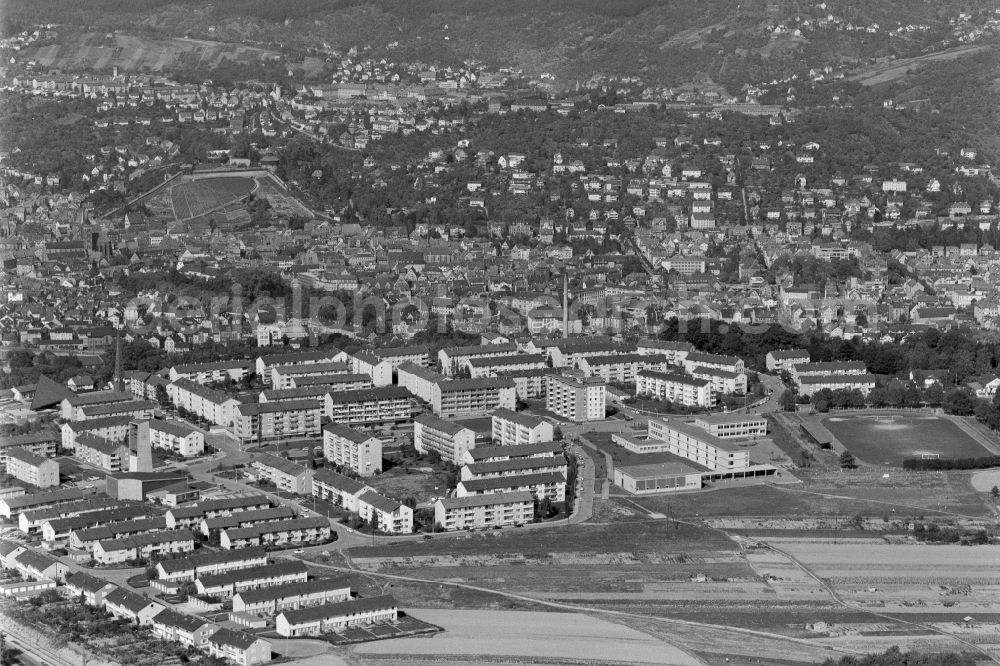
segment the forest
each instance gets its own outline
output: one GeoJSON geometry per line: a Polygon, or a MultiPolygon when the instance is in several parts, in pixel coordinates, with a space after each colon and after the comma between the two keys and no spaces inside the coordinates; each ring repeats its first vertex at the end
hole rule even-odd
{"type": "Polygon", "coordinates": [[[823,666],[973,666],[978,663],[977,658],[970,654],[949,652],[937,653],[923,653],[914,651],[902,652],[898,646],[894,646],[884,653],[861,656],[844,656],[838,660],[830,659],[823,662],[823,666]]]}

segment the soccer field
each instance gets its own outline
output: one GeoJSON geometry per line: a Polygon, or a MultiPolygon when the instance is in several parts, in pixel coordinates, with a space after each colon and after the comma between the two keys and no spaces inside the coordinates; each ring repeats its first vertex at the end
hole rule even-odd
{"type": "Polygon", "coordinates": [[[250,178],[212,178],[179,183],[170,188],[170,200],[175,220],[184,220],[204,214],[243,197],[250,193],[254,186],[254,181],[250,178]]]}
{"type": "Polygon", "coordinates": [[[839,417],[833,416],[823,419],[822,424],[850,451],[859,459],[868,463],[901,466],[904,459],[925,457],[962,458],[986,456],[991,454],[950,419],[928,414],[863,414],[839,417]]]}

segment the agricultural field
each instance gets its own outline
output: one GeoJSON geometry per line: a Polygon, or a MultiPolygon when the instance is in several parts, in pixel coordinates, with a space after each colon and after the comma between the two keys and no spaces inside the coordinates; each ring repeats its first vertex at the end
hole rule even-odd
{"type": "Polygon", "coordinates": [[[901,467],[904,459],[921,457],[964,458],[986,456],[991,453],[949,418],[925,414],[861,414],[845,416],[833,416],[823,419],[822,423],[840,443],[862,461],[872,464],[901,467]]]}
{"type": "Polygon", "coordinates": [[[169,187],[168,191],[174,219],[180,221],[198,217],[224,206],[250,194],[256,187],[255,181],[248,178],[236,178],[222,177],[182,182],[169,187]]]}
{"type": "Polygon", "coordinates": [[[194,61],[200,66],[210,69],[218,65],[225,58],[239,62],[250,62],[276,57],[277,53],[238,44],[181,38],[157,39],[120,34],[108,35],[104,33],[85,33],[61,43],[24,49],[19,57],[36,61],[40,67],[46,69],[53,68],[70,71],[82,69],[107,70],[116,66],[121,71],[132,71],[149,70],[159,72],[176,65],[181,59],[194,61]]]}
{"type": "Polygon", "coordinates": [[[414,656],[453,662],[451,655],[464,659],[494,662],[499,658],[507,657],[519,663],[545,663],[571,661],[575,663],[608,663],[615,662],[665,664],[687,666],[701,663],[696,658],[665,641],[622,625],[599,618],[577,613],[541,613],[505,611],[418,610],[413,611],[417,617],[446,628],[446,632],[431,639],[400,639],[370,643],[355,648],[355,653],[389,658],[396,656],[408,660],[414,656]],[[512,636],[518,636],[517,640],[508,640],[512,636]]]}

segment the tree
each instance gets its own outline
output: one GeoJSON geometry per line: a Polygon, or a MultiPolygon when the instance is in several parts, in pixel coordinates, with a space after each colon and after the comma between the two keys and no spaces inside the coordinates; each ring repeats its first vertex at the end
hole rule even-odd
{"type": "Polygon", "coordinates": [[[853,469],[857,467],[856,461],[853,455],[849,451],[845,450],[841,455],[839,459],[839,464],[842,469],[853,469]]]}
{"type": "Polygon", "coordinates": [[[162,384],[157,384],[155,391],[156,399],[161,408],[165,409],[169,407],[171,403],[165,386],[162,384]]]}
{"type": "Polygon", "coordinates": [[[1000,498],[1000,487],[994,485],[990,491],[990,495],[995,503],[1000,498]]]}
{"type": "Polygon", "coordinates": [[[793,412],[797,410],[796,397],[793,391],[789,389],[785,389],[782,393],[779,399],[779,404],[784,411],[793,412]]]}
{"type": "Polygon", "coordinates": [[[941,405],[945,397],[944,389],[939,383],[935,382],[923,392],[923,400],[926,401],[928,405],[936,407],[941,405]]]}

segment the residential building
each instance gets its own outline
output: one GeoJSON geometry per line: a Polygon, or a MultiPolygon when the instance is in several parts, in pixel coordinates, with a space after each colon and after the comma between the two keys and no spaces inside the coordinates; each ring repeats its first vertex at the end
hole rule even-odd
{"type": "Polygon", "coordinates": [[[260,479],[264,479],[276,486],[279,490],[300,495],[311,493],[313,470],[288,459],[270,454],[258,454],[254,459],[251,466],[260,479]]]}
{"type": "Polygon", "coordinates": [[[397,621],[398,609],[396,600],[390,595],[358,599],[283,612],[276,617],[276,631],[280,636],[291,637],[323,634],[355,626],[363,626],[397,621]]]}
{"type": "Polygon", "coordinates": [[[666,373],[650,370],[641,370],[636,377],[636,395],[670,402],[692,407],[710,407],[714,405],[714,396],[710,381],[676,373],[666,373]]]}
{"type": "Polygon", "coordinates": [[[286,545],[324,543],[330,539],[331,531],[329,520],[323,517],[305,517],[291,520],[282,520],[255,524],[247,527],[224,529],[220,534],[220,546],[224,549],[244,548],[251,546],[281,547],[286,545]]]}
{"type": "Polygon", "coordinates": [[[328,393],[324,400],[324,416],[337,423],[357,425],[403,422],[411,419],[411,397],[407,390],[398,386],[383,386],[378,388],[328,393]]]}
{"type": "Polygon", "coordinates": [[[515,409],[516,404],[516,393],[514,383],[510,378],[481,378],[474,379],[440,380],[433,385],[430,403],[433,413],[444,418],[463,416],[483,416],[499,408],[515,409]]]}
{"type": "Polygon", "coordinates": [[[528,491],[514,491],[516,492],[468,496],[461,498],[440,498],[434,503],[435,523],[438,528],[448,531],[468,529],[485,529],[515,525],[522,525],[532,521],[534,516],[535,495],[528,491]]]}
{"type": "Polygon", "coordinates": [[[475,446],[475,433],[470,429],[454,421],[442,419],[430,414],[423,414],[414,419],[414,444],[417,451],[423,454],[431,451],[435,451],[440,454],[443,460],[459,465],[466,452],[475,446]]]}
{"type": "Polygon", "coordinates": [[[60,472],[59,463],[54,460],[38,455],[24,448],[14,448],[7,451],[6,473],[22,482],[41,488],[60,486],[60,472]]]}
{"type": "Polygon", "coordinates": [[[320,432],[322,411],[322,402],[312,399],[273,402],[239,404],[233,411],[230,428],[233,435],[243,443],[301,437],[317,436],[320,432]]]}
{"type": "MultiPolygon", "coordinates": [[[[323,449],[326,460],[340,466],[348,468],[362,476],[369,476],[382,472],[382,441],[369,433],[363,432],[342,424],[334,422],[323,426],[323,449]]],[[[312,486],[311,481],[305,492],[310,493],[312,486]]]]}
{"type": "Polygon", "coordinates": [[[138,625],[147,626],[151,624],[154,617],[165,609],[165,606],[150,599],[121,587],[119,587],[105,595],[105,610],[115,617],[138,625]]]}
{"type": "Polygon", "coordinates": [[[540,417],[525,413],[520,413],[504,408],[500,408],[491,414],[492,426],[492,442],[503,446],[553,441],[553,427],[550,422],[540,417]]]}
{"type": "Polygon", "coordinates": [[[150,442],[152,447],[171,451],[186,458],[198,456],[204,454],[204,434],[196,428],[177,420],[154,420],[149,421],[150,442]]]}
{"type": "Polygon", "coordinates": [[[157,579],[180,582],[192,581],[202,576],[220,574],[237,570],[263,566],[268,563],[265,549],[260,547],[210,552],[202,552],[182,558],[178,558],[160,561],[156,564],[157,579]]]}
{"type": "Polygon", "coordinates": [[[565,492],[566,478],[564,474],[557,472],[539,474],[503,476],[499,477],[464,480],[458,482],[454,497],[461,498],[470,496],[523,491],[528,491],[540,500],[547,498],[554,502],[561,502],[565,500],[565,492]]]}
{"type": "Polygon", "coordinates": [[[341,578],[321,578],[303,582],[296,582],[252,590],[241,590],[233,596],[233,611],[256,614],[262,616],[273,616],[285,610],[291,610],[330,603],[345,601],[351,598],[351,588],[349,580],[341,578]]]}
{"type": "Polygon", "coordinates": [[[768,352],[765,358],[766,367],[768,372],[775,373],[779,373],[783,371],[791,371],[792,367],[797,364],[807,364],[810,360],[810,355],[808,351],[800,349],[789,349],[787,350],[773,350],[768,352]]]}
{"type": "Polygon", "coordinates": [[[224,628],[221,628],[207,639],[206,648],[210,655],[230,661],[239,666],[254,666],[267,663],[271,661],[272,646],[270,642],[257,636],[224,628]]]}
{"type": "Polygon", "coordinates": [[[114,564],[137,560],[147,560],[153,556],[190,552],[194,551],[194,534],[188,530],[169,531],[165,530],[116,539],[98,541],[93,549],[94,560],[99,564],[114,564]]]}
{"type": "Polygon", "coordinates": [[[601,377],[585,377],[580,375],[549,376],[546,397],[546,408],[560,417],[575,422],[603,420],[606,414],[606,383],[601,377]]]}
{"type": "Polygon", "coordinates": [[[199,595],[229,599],[240,591],[266,588],[296,582],[305,582],[308,578],[308,570],[304,562],[299,559],[255,567],[240,569],[218,574],[202,575],[196,579],[196,590],[199,595]]]}

